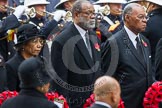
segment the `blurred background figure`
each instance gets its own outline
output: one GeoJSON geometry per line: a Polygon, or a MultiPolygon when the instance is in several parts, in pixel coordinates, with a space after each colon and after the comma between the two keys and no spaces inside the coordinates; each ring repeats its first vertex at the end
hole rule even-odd
{"type": "Polygon", "coordinates": [[[0,0],[0,20],[5,19],[7,16],[7,9],[8,8],[4,7],[8,5],[8,1],[6,0],[0,0]]]}
{"type": "Polygon", "coordinates": [[[47,5],[51,2],[49,2],[45,0],[25,0],[24,3],[25,6],[29,8],[33,7],[35,9],[36,13],[35,17],[31,18],[30,19],[29,23],[33,24],[39,28],[39,30],[42,26],[43,28],[43,26],[46,22],[45,16],[46,14],[45,13],[46,9],[46,5],[47,5]]]}
{"type": "Polygon", "coordinates": [[[15,55],[9,60],[6,62],[7,78],[7,85],[9,89],[10,90],[14,90],[18,91],[20,90],[19,83],[20,85],[20,81],[18,77],[18,68],[22,61],[24,61],[24,60],[34,56],[34,57],[39,55],[44,45],[45,40],[45,36],[40,34],[38,29],[37,28],[37,27],[32,24],[24,24],[18,28],[17,37],[18,41],[16,45],[15,46],[17,51],[15,55]]]}
{"type": "Polygon", "coordinates": [[[21,90],[18,96],[15,97],[7,100],[8,101],[5,101],[1,107],[2,108],[12,108],[10,107],[19,108],[55,108],[59,108],[52,102],[48,101],[47,96],[46,98],[45,93],[49,92],[48,91],[50,86],[50,81],[51,79],[49,75],[49,70],[47,64],[47,63],[43,58],[37,57],[31,57],[23,62],[20,66],[18,70],[18,75],[21,82],[20,86],[21,88],[21,90]]]}
{"type": "Polygon", "coordinates": [[[158,79],[160,78],[158,78],[161,72],[161,71],[158,70],[162,67],[158,67],[160,66],[160,60],[161,56],[160,52],[156,52],[159,53],[156,57],[157,61],[156,65],[157,69],[155,69],[155,56],[156,48],[157,44],[160,39],[161,37],[162,39],[162,29],[161,31],[162,25],[162,21],[161,23],[162,15],[162,1],[160,0],[145,0],[148,2],[147,5],[147,11],[148,15],[147,15],[149,19],[147,22],[146,30],[142,33],[143,35],[147,37],[150,42],[151,50],[152,63],[153,67],[153,71],[157,70],[156,75],[156,79],[160,80],[158,79]]]}
{"type": "Polygon", "coordinates": [[[71,14],[69,17],[69,20],[72,20],[72,16],[70,16],[72,15],[71,12],[71,7],[72,9],[73,3],[77,0],[60,0],[60,1],[55,7],[56,11],[53,13],[55,14],[54,18],[57,22],[58,20],[58,23],[66,23],[66,19],[62,19],[62,18],[66,18],[66,15],[68,15],[67,11],[68,12],[70,12],[69,15],[70,13],[71,14]]]}
{"type": "Polygon", "coordinates": [[[147,2],[148,4],[147,0],[129,0],[128,3],[137,3],[143,6],[144,6],[145,10],[147,10],[147,4],[148,6],[147,2]]]}
{"type": "Polygon", "coordinates": [[[46,1],[50,2],[50,4],[46,6],[46,10],[49,12],[53,12],[57,9],[54,8],[56,5],[60,0],[48,0],[46,1]]]}
{"type": "Polygon", "coordinates": [[[104,16],[103,19],[103,21],[102,19],[99,26],[101,33],[102,37],[103,37],[102,41],[104,42],[105,40],[111,36],[112,35],[108,35],[111,33],[114,34],[120,30],[121,30],[124,24],[123,23],[121,13],[122,15],[122,9],[123,4],[128,3],[124,0],[100,0],[96,2],[93,4],[98,4],[102,6],[108,5],[110,9],[109,11],[111,12],[109,14],[104,16]]]}
{"type": "Polygon", "coordinates": [[[95,82],[94,86],[94,90],[93,92],[95,96],[95,103],[89,108],[118,108],[118,106],[120,99],[121,89],[120,91],[120,86],[116,79],[113,78],[109,76],[101,76],[103,77],[99,77],[95,82]]]}
{"type": "Polygon", "coordinates": [[[12,7],[17,7],[19,5],[23,5],[24,4],[24,0],[8,0],[8,5],[12,7]]]}
{"type": "Polygon", "coordinates": [[[1,92],[7,89],[6,81],[7,81],[5,66],[5,62],[11,58],[14,54],[15,53],[13,38],[14,36],[11,32],[11,34],[7,32],[10,28],[11,29],[18,27],[20,24],[19,20],[18,20],[20,16],[24,13],[25,9],[25,7],[23,6],[19,6],[15,8],[15,12],[11,15],[7,16],[4,15],[8,15],[6,13],[7,7],[6,9],[7,1],[8,0],[1,0],[0,3],[0,73],[1,71],[0,80],[0,92],[1,92]]]}
{"type": "Polygon", "coordinates": [[[60,0],[60,1],[55,7],[55,9],[60,10],[71,11],[73,4],[76,0],[60,0]]]}
{"type": "MultiPolygon", "coordinates": [[[[72,22],[72,18],[71,9],[73,5],[73,3],[77,0],[59,0],[61,1],[57,3],[55,7],[56,11],[52,13],[53,15],[53,19],[52,21],[47,23],[45,27],[44,26],[42,31],[45,32],[43,33],[49,35],[48,39],[49,38],[51,40],[52,40],[67,27],[68,27],[68,25],[72,22]],[[56,25],[56,23],[54,24],[52,24],[54,20],[57,21],[57,25],[58,26],[54,26],[52,25],[56,25]]],[[[49,46],[51,46],[50,44],[49,46]]]]}

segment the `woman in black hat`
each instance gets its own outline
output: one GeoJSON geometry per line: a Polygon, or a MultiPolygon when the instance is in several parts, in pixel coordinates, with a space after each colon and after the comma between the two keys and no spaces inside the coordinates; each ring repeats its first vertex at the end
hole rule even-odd
{"type": "Polygon", "coordinates": [[[47,66],[47,64],[43,58],[39,57],[32,57],[28,59],[22,62],[22,63],[19,67],[18,71],[18,75],[21,83],[20,82],[20,87],[21,89],[19,95],[16,97],[9,99],[2,104],[1,108],[59,108],[52,102],[48,101],[46,97],[45,98],[45,93],[47,93],[50,85],[50,83],[49,83],[51,79],[49,75],[49,69],[47,66]]]}
{"type": "Polygon", "coordinates": [[[35,26],[31,24],[24,24],[18,28],[17,37],[17,44],[15,46],[17,50],[17,53],[11,59],[6,62],[7,78],[7,85],[9,89],[10,90],[14,90],[18,91],[20,90],[19,85],[20,80],[19,82],[18,73],[17,75],[18,68],[21,62],[33,56],[38,56],[40,52],[41,51],[45,41],[45,36],[40,34],[40,33],[36,26],[35,26]]]}

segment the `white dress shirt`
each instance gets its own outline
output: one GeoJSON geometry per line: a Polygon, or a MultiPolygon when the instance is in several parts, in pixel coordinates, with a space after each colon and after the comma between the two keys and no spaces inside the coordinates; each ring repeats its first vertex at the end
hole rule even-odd
{"type": "Polygon", "coordinates": [[[104,102],[98,101],[96,101],[95,104],[97,104],[105,106],[109,108],[112,108],[110,105],[104,102]]]}
{"type": "Polygon", "coordinates": [[[135,39],[137,38],[135,37],[138,37],[140,41],[139,34],[137,35],[135,34],[129,29],[125,26],[124,27],[127,33],[129,38],[132,42],[135,48],[136,48],[136,45],[137,43],[135,39]]]}
{"type": "Polygon", "coordinates": [[[86,46],[88,48],[86,41],[86,39],[85,35],[87,31],[86,31],[80,27],[76,24],[74,22],[75,27],[76,27],[80,34],[83,39],[86,46]]]}

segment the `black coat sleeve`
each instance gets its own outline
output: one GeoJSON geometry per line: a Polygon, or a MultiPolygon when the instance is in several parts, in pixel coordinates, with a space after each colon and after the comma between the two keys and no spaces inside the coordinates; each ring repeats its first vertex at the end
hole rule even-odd
{"type": "Polygon", "coordinates": [[[156,49],[155,60],[156,74],[156,79],[158,80],[162,80],[162,55],[161,57],[162,53],[162,39],[160,39],[157,45],[156,49]]]}
{"type": "Polygon", "coordinates": [[[0,22],[0,39],[3,35],[4,37],[4,35],[7,30],[15,28],[19,26],[20,24],[18,20],[15,15],[11,15],[7,17],[7,18],[0,22]]]}

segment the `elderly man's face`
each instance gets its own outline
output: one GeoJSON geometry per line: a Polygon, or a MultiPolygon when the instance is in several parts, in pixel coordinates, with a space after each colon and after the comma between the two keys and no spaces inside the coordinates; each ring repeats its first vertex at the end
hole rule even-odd
{"type": "Polygon", "coordinates": [[[146,17],[146,13],[143,7],[141,6],[142,7],[137,6],[135,7],[134,7],[131,14],[129,16],[128,14],[125,20],[127,21],[125,21],[129,29],[131,30],[136,34],[137,34],[144,31],[146,27],[147,18],[146,17]]]}
{"type": "Polygon", "coordinates": [[[78,16],[77,21],[78,19],[77,23],[78,21],[78,26],[79,24],[82,28],[88,30],[86,29],[91,29],[95,27],[95,12],[94,14],[95,11],[93,5],[89,3],[83,3],[82,5],[82,9],[78,16]]]}

